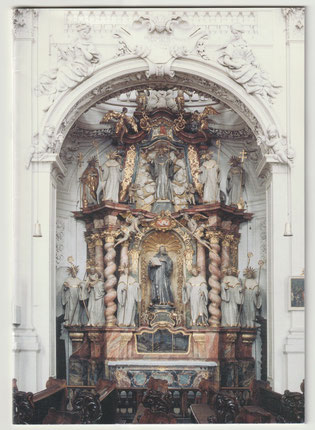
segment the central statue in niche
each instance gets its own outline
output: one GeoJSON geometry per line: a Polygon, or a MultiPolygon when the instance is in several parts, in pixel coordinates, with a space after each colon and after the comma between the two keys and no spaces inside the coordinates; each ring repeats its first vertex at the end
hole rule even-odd
{"type": "Polygon", "coordinates": [[[148,268],[149,273],[149,277],[151,281],[151,303],[159,305],[173,305],[174,301],[173,296],[171,290],[171,277],[173,269],[173,264],[172,260],[167,253],[165,246],[160,246],[158,253],[150,260],[148,268]]]}
{"type": "Polygon", "coordinates": [[[150,172],[152,176],[156,182],[156,187],[155,196],[157,200],[166,200],[173,201],[173,194],[172,190],[171,181],[174,175],[174,166],[172,161],[167,155],[168,150],[164,147],[159,148],[155,159],[151,161],[150,168],[150,172]]]}

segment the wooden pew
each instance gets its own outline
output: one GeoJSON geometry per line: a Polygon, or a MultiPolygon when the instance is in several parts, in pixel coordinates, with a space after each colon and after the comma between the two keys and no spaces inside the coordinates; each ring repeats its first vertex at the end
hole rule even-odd
{"type": "Polygon", "coordinates": [[[46,389],[34,394],[19,391],[15,380],[13,380],[13,424],[67,424],[114,423],[116,410],[115,393],[116,386],[114,382],[103,380],[99,380],[95,386],[86,387],[78,386],[67,386],[66,381],[50,378],[46,384],[46,389]],[[68,393],[69,389],[77,389],[72,402],[73,411],[67,411],[66,408],[68,401],[68,393]]]}
{"type": "Polygon", "coordinates": [[[234,423],[239,411],[239,406],[236,399],[221,392],[216,391],[212,387],[212,382],[203,378],[198,386],[202,394],[200,404],[192,404],[190,407],[192,421],[199,424],[218,423],[234,423]]]}
{"type": "Polygon", "coordinates": [[[172,412],[173,408],[173,402],[170,394],[168,390],[168,385],[167,381],[160,379],[156,379],[151,377],[148,382],[147,390],[144,395],[142,401],[138,407],[133,422],[135,424],[176,424],[176,418],[172,412]]]}
{"type": "Polygon", "coordinates": [[[272,391],[268,382],[254,380],[250,386],[251,394],[250,404],[241,408],[239,414],[236,418],[236,423],[304,423],[304,394],[300,393],[294,393],[287,390],[282,394],[272,391]]]}
{"type": "Polygon", "coordinates": [[[66,381],[52,378],[49,378],[46,384],[46,389],[34,394],[19,391],[15,379],[13,381],[13,423],[18,424],[41,424],[47,414],[50,407],[65,410],[67,391],[67,386],[66,381]]]}

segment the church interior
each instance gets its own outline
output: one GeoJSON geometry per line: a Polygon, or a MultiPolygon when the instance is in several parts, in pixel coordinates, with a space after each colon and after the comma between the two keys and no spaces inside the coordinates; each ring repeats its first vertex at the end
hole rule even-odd
{"type": "Polygon", "coordinates": [[[27,102],[16,107],[15,122],[26,125],[15,129],[16,207],[14,222],[17,238],[13,306],[13,424],[132,424],[304,423],[304,139],[303,85],[304,69],[304,8],[294,8],[106,9],[14,9],[15,96],[27,102]]]}

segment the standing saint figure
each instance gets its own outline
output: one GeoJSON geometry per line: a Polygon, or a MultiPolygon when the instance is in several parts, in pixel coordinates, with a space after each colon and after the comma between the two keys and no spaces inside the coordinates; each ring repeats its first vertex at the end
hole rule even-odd
{"type": "Polygon", "coordinates": [[[245,277],[243,289],[244,291],[244,301],[241,314],[241,326],[247,328],[251,328],[256,327],[255,322],[257,310],[261,308],[262,302],[261,294],[258,282],[256,279],[256,271],[252,267],[248,267],[244,270],[243,274],[245,277]]]}
{"type": "Polygon", "coordinates": [[[226,189],[228,197],[228,205],[233,206],[237,206],[241,199],[245,185],[245,172],[241,165],[241,161],[237,156],[232,156],[229,162],[231,166],[228,172],[227,179],[226,189]]]}
{"type": "Polygon", "coordinates": [[[212,158],[213,152],[211,151],[204,155],[205,160],[200,169],[200,183],[204,184],[203,193],[203,203],[212,203],[220,201],[220,170],[218,165],[216,161],[212,158]]]}
{"type": "Polygon", "coordinates": [[[240,326],[239,309],[239,305],[241,305],[243,301],[243,297],[241,281],[238,278],[238,273],[237,269],[233,267],[226,268],[226,273],[221,283],[221,309],[222,315],[221,326],[237,327],[240,326]]]}
{"type": "Polygon", "coordinates": [[[104,315],[105,308],[104,299],[105,293],[104,282],[100,279],[100,275],[97,271],[95,267],[90,267],[86,283],[86,287],[89,294],[88,311],[89,319],[87,325],[90,326],[103,326],[105,323],[105,313],[104,315]]]}
{"type": "Polygon", "coordinates": [[[80,306],[79,302],[80,298],[80,288],[79,288],[81,281],[77,276],[78,271],[79,267],[72,264],[71,263],[71,267],[68,267],[67,270],[70,276],[64,281],[61,297],[62,301],[62,305],[65,307],[64,322],[65,325],[80,325],[80,306]]]}
{"type": "Polygon", "coordinates": [[[160,147],[157,153],[155,159],[151,161],[150,166],[150,172],[152,176],[156,183],[155,198],[158,200],[162,200],[173,201],[173,194],[171,181],[174,175],[174,165],[172,161],[168,156],[166,148],[160,147]]]}
{"type": "Polygon", "coordinates": [[[112,151],[109,155],[108,159],[103,166],[103,174],[100,192],[99,194],[103,193],[102,201],[111,201],[117,203],[119,202],[119,189],[120,183],[123,178],[123,172],[121,168],[120,161],[120,157],[117,151],[112,151]]]}
{"type": "Polygon", "coordinates": [[[97,191],[99,183],[99,173],[96,164],[97,162],[95,157],[92,157],[88,162],[88,166],[84,171],[80,179],[83,186],[83,191],[82,195],[83,203],[83,207],[86,208],[91,205],[97,205],[97,191]]]}
{"type": "Polygon", "coordinates": [[[135,319],[137,303],[141,302],[141,291],[138,281],[137,283],[133,276],[129,275],[129,267],[126,265],[119,269],[124,273],[120,277],[118,282],[117,291],[118,308],[117,313],[117,322],[119,326],[135,326],[135,319]]]}
{"type": "Polygon", "coordinates": [[[191,322],[192,326],[199,325],[206,326],[208,319],[208,311],[207,307],[208,297],[207,283],[204,277],[200,273],[200,268],[195,266],[191,270],[192,276],[189,280],[184,287],[183,292],[183,303],[186,304],[190,300],[191,322]]]}
{"type": "Polygon", "coordinates": [[[173,269],[173,263],[171,259],[168,255],[165,246],[160,246],[158,253],[149,261],[148,271],[151,282],[151,300],[153,304],[173,304],[174,301],[171,289],[171,276],[173,269]]]}

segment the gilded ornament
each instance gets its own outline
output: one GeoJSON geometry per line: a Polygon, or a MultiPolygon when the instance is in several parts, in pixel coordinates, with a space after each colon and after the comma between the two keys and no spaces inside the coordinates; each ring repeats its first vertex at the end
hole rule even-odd
{"type": "Polygon", "coordinates": [[[186,124],[186,122],[183,117],[182,112],[174,121],[174,126],[173,126],[175,131],[177,132],[181,131],[185,128],[186,124]]]}
{"type": "Polygon", "coordinates": [[[137,133],[138,131],[138,127],[135,120],[133,116],[128,116],[127,113],[127,108],[124,107],[121,113],[119,112],[110,111],[105,114],[100,123],[103,124],[103,123],[107,123],[114,120],[117,120],[115,128],[115,132],[116,136],[120,138],[120,142],[122,143],[123,136],[128,132],[128,127],[131,127],[134,132],[137,133]]]}
{"type": "Polygon", "coordinates": [[[191,172],[196,190],[197,192],[200,196],[202,198],[203,193],[203,189],[202,185],[199,181],[200,166],[197,152],[194,146],[189,144],[188,149],[188,156],[190,167],[191,172]]]}
{"type": "Polygon", "coordinates": [[[136,156],[136,150],[135,145],[131,145],[127,152],[125,165],[124,172],[124,178],[122,182],[120,194],[120,199],[122,202],[125,198],[127,193],[128,188],[130,185],[134,171],[135,162],[136,156]]]}

